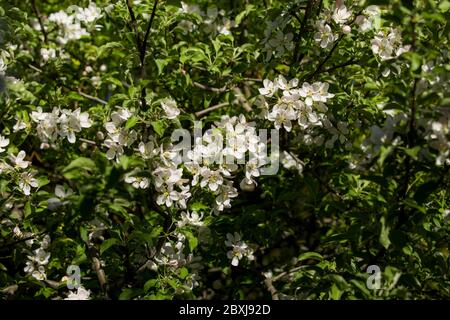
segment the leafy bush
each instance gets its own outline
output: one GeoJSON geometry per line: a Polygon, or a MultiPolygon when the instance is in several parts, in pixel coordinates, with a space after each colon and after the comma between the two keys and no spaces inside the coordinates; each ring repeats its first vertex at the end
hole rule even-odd
{"type": "Polygon", "coordinates": [[[384,1],[271,0],[259,1],[102,1],[1,1],[0,12],[0,233],[0,285],[3,299],[440,299],[450,297],[449,217],[450,87],[449,35],[450,1],[384,1]]]}

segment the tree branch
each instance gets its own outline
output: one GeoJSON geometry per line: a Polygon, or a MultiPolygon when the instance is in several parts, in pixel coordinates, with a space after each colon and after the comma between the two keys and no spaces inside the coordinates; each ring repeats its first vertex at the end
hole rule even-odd
{"type": "MultiPolygon", "coordinates": [[[[296,42],[294,50],[294,63],[299,62],[300,58],[299,54],[300,42],[303,37],[309,17],[310,17],[311,12],[314,2],[314,0],[308,0],[303,19],[301,22],[301,25],[298,33],[296,37],[296,42]]],[[[295,17],[299,20],[295,13],[293,13],[294,17],[295,17]]]]}
{"type": "Polygon", "coordinates": [[[210,87],[208,86],[195,81],[193,81],[193,85],[198,88],[209,91],[216,93],[222,93],[227,91],[227,87],[225,86],[220,88],[210,87]]]}
{"type": "Polygon", "coordinates": [[[223,103],[220,103],[203,110],[196,112],[195,115],[196,117],[200,117],[208,113],[221,108],[229,105],[228,101],[223,103]]]}
{"type": "Polygon", "coordinates": [[[47,33],[46,32],[42,19],[40,12],[36,4],[36,1],[34,0],[31,1],[32,8],[35,14],[36,15],[44,37],[44,42],[47,43],[48,41],[47,33]]]}

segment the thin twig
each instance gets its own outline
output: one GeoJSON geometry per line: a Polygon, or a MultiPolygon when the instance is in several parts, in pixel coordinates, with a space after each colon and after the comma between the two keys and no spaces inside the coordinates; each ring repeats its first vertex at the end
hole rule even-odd
{"type": "Polygon", "coordinates": [[[143,66],[144,64],[145,56],[148,38],[148,37],[150,33],[153,22],[155,16],[157,4],[158,4],[158,0],[155,0],[150,19],[144,38],[141,49],[141,61],[143,66]]]}
{"type": "Polygon", "coordinates": [[[107,101],[104,100],[94,96],[92,96],[83,92],[80,90],[78,90],[77,93],[82,96],[88,99],[98,102],[102,104],[107,105],[107,101]]]}
{"type": "MultiPolygon", "coordinates": [[[[304,35],[305,29],[313,6],[314,0],[308,0],[303,19],[301,22],[301,25],[298,33],[296,36],[296,42],[294,50],[294,62],[299,62],[300,58],[299,56],[300,42],[304,35]]],[[[295,17],[299,20],[295,13],[293,13],[294,17],[295,17]]]]}
{"type": "Polygon", "coordinates": [[[136,40],[136,45],[139,52],[141,52],[141,45],[140,34],[138,30],[137,22],[136,17],[133,10],[129,0],[125,0],[129,13],[131,21],[132,28],[135,34],[136,40]]]}
{"type": "Polygon", "coordinates": [[[34,12],[37,17],[40,27],[44,37],[44,42],[47,43],[48,41],[47,33],[46,33],[45,29],[40,12],[36,4],[36,1],[34,0],[31,1],[32,8],[34,12]]]}
{"type": "Polygon", "coordinates": [[[225,86],[221,88],[217,88],[208,86],[195,81],[193,81],[193,85],[198,88],[209,91],[216,93],[222,93],[227,91],[227,87],[225,86]]]}
{"type": "Polygon", "coordinates": [[[196,117],[200,117],[208,113],[216,110],[229,105],[228,101],[223,103],[220,103],[212,106],[206,109],[196,112],[195,115],[196,117]]]}

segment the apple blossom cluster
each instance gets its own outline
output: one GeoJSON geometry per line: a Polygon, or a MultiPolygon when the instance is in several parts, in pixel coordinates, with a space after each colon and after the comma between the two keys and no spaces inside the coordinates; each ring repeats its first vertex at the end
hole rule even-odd
{"type": "Polygon", "coordinates": [[[294,170],[294,169],[300,174],[302,173],[304,168],[304,164],[298,157],[291,153],[286,151],[283,151],[280,158],[281,163],[285,169],[290,170],[294,170]]]}
{"type": "Polygon", "coordinates": [[[91,291],[90,290],[86,290],[83,286],[79,286],[76,291],[69,291],[68,297],[63,300],[89,300],[90,298],[91,291]]]}
{"type": "Polygon", "coordinates": [[[65,138],[72,144],[76,142],[76,133],[80,133],[83,128],[91,128],[92,123],[87,112],[81,112],[80,108],[75,110],[61,109],[58,106],[53,108],[52,112],[43,112],[42,108],[40,107],[31,113],[31,118],[36,124],[36,129],[37,135],[41,141],[41,149],[52,147],[55,147],[58,137],[65,138]]]}
{"type": "Polygon", "coordinates": [[[352,11],[345,6],[342,1],[337,1],[336,6],[333,12],[328,14],[324,19],[317,20],[315,23],[315,27],[316,31],[314,35],[314,40],[319,44],[321,48],[325,49],[330,47],[338,38],[338,33],[337,35],[333,29],[332,21],[340,30],[340,31],[346,34],[351,32],[351,28],[349,24],[352,16],[352,11]]]}
{"type": "Polygon", "coordinates": [[[299,126],[303,130],[318,126],[324,126],[325,113],[328,109],[325,103],[330,99],[334,97],[334,94],[328,92],[329,83],[316,82],[312,84],[305,82],[299,88],[299,82],[297,78],[287,81],[281,74],[273,81],[266,79],[262,82],[264,87],[259,89],[261,95],[272,100],[276,100],[271,110],[263,110],[265,118],[274,123],[275,128],[279,129],[283,127],[288,131],[292,131],[292,121],[297,121],[299,126]]]}
{"type": "Polygon", "coordinates": [[[356,18],[352,19],[353,15],[352,11],[346,7],[342,1],[336,1],[336,8],[331,12],[326,13],[324,18],[315,21],[315,29],[314,40],[324,49],[331,47],[338,38],[340,32],[347,34],[351,33],[353,23],[357,25],[359,32],[364,33],[370,30],[374,27],[374,22],[376,18],[380,13],[379,7],[375,5],[371,5],[364,9],[356,18]]]}
{"type": "Polygon", "coordinates": [[[425,125],[426,130],[425,137],[430,147],[438,151],[438,155],[435,162],[437,166],[446,165],[450,165],[450,157],[449,159],[450,151],[450,115],[447,113],[446,115],[442,115],[438,120],[431,119],[427,119],[427,123],[425,125]]]}
{"type": "Polygon", "coordinates": [[[33,277],[38,280],[43,280],[47,279],[45,267],[49,262],[51,254],[47,250],[50,244],[50,238],[48,235],[44,235],[40,241],[33,239],[27,240],[26,243],[30,248],[33,246],[34,242],[39,242],[39,247],[31,251],[29,249],[27,256],[28,260],[24,269],[25,272],[33,277]]]}
{"type": "MultiPolygon", "coordinates": [[[[111,160],[115,159],[117,163],[124,152],[124,147],[129,147],[135,142],[137,138],[137,134],[135,130],[130,130],[126,128],[125,124],[128,119],[133,115],[129,110],[125,108],[117,107],[116,111],[112,112],[110,116],[111,121],[107,122],[105,125],[107,136],[104,141],[104,145],[108,148],[106,155],[107,159],[111,160]]],[[[133,183],[133,180],[128,179],[129,183],[133,183]]]]}
{"type": "MultiPolygon", "coordinates": [[[[26,155],[26,151],[20,150],[17,155],[9,154],[7,158],[0,158],[0,174],[6,174],[11,176],[11,180],[16,180],[17,184],[22,192],[28,197],[31,193],[31,188],[37,188],[39,185],[38,181],[35,177],[35,173],[32,170],[24,171],[26,169],[30,166],[31,162],[26,160],[25,159],[26,155]],[[9,163],[5,160],[8,159],[9,163]]],[[[4,137],[0,135],[0,154],[6,150],[2,149],[9,145],[9,139],[4,137]]]]}
{"type": "Polygon", "coordinates": [[[399,29],[393,28],[388,29],[379,31],[371,42],[371,45],[373,53],[379,56],[383,60],[387,60],[395,58],[399,56],[403,53],[409,51],[411,46],[407,45],[403,46],[402,42],[402,38],[399,29]]]}
{"type": "Polygon", "coordinates": [[[253,262],[254,258],[253,251],[245,242],[241,240],[242,237],[240,233],[235,232],[234,235],[230,233],[226,235],[227,240],[225,241],[225,245],[232,249],[227,252],[227,256],[231,261],[232,266],[238,266],[240,260],[244,257],[253,262]]]}
{"type": "MultiPolygon", "coordinates": [[[[55,24],[59,27],[58,32],[57,41],[63,45],[72,40],[78,40],[82,37],[90,34],[86,28],[81,25],[83,23],[86,27],[90,28],[95,21],[101,17],[101,9],[97,7],[94,2],[90,2],[88,8],[82,8],[76,5],[70,6],[67,10],[67,12],[62,10],[51,14],[48,17],[48,21],[55,24]]],[[[36,28],[40,29],[40,25],[36,25],[36,28]]]]}
{"type": "MultiPolygon", "coordinates": [[[[182,1],[181,2],[181,7],[179,10],[180,13],[185,14],[194,14],[199,16],[203,18],[203,26],[202,31],[208,34],[222,34],[227,35],[231,34],[231,29],[235,27],[235,22],[227,18],[227,15],[224,9],[218,10],[217,6],[209,6],[205,12],[201,10],[200,6],[195,4],[188,4],[182,1]]],[[[183,29],[185,34],[193,31],[197,29],[197,26],[194,22],[184,19],[179,22],[178,26],[183,29]]]]}
{"type": "Polygon", "coordinates": [[[3,59],[0,56],[0,75],[4,75],[7,69],[7,67],[3,59]]]}
{"type": "Polygon", "coordinates": [[[289,21],[289,16],[285,14],[279,16],[274,20],[266,20],[266,27],[264,31],[264,37],[262,41],[264,47],[262,51],[266,53],[265,61],[269,61],[273,56],[277,57],[282,55],[286,52],[291,51],[294,47],[293,40],[294,36],[292,32],[283,33],[285,27],[289,21]]]}
{"type": "Polygon", "coordinates": [[[181,233],[175,233],[176,242],[166,241],[162,247],[158,255],[154,259],[156,264],[151,263],[151,268],[156,269],[159,267],[165,267],[172,271],[174,271],[183,267],[190,269],[190,273],[188,277],[184,279],[186,288],[190,290],[199,285],[199,279],[198,272],[202,269],[202,265],[198,262],[201,260],[201,256],[194,257],[192,253],[185,255],[184,252],[185,250],[186,236],[181,233]]]}
{"type": "Polygon", "coordinates": [[[53,211],[70,203],[70,202],[67,198],[71,196],[73,194],[73,190],[70,188],[65,188],[65,186],[61,185],[56,185],[54,191],[55,197],[49,198],[47,201],[47,207],[48,209],[53,211]]]}
{"type": "Polygon", "coordinates": [[[363,170],[367,164],[370,164],[372,160],[376,157],[383,146],[398,146],[401,142],[400,136],[394,136],[396,132],[401,131],[400,124],[408,119],[408,116],[403,112],[396,110],[382,110],[386,114],[386,118],[382,126],[372,125],[369,129],[368,137],[362,142],[360,148],[363,154],[353,155],[351,160],[349,162],[350,169],[363,170]]]}
{"type": "Polygon", "coordinates": [[[211,129],[207,130],[202,137],[197,137],[192,151],[188,152],[189,161],[185,163],[185,167],[192,177],[191,184],[194,186],[198,184],[202,187],[215,195],[215,212],[222,211],[226,208],[231,207],[231,199],[238,195],[237,190],[233,185],[232,176],[236,174],[240,166],[243,168],[244,176],[240,183],[241,189],[250,189],[256,185],[256,178],[260,176],[260,168],[269,163],[266,143],[257,135],[256,128],[246,121],[245,116],[241,114],[239,117],[222,116],[221,120],[215,122],[211,129]]]}
{"type": "Polygon", "coordinates": [[[374,27],[374,21],[380,14],[380,10],[378,6],[374,5],[370,5],[362,11],[362,13],[356,17],[355,22],[358,26],[360,32],[364,33],[370,30],[374,27]]]}

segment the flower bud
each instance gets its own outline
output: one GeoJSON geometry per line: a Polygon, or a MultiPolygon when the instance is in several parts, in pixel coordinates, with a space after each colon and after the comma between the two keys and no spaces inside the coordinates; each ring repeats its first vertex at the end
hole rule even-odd
{"type": "Polygon", "coordinates": [[[350,33],[351,31],[351,27],[347,25],[344,25],[342,28],[343,33],[346,34],[350,33]]]}

